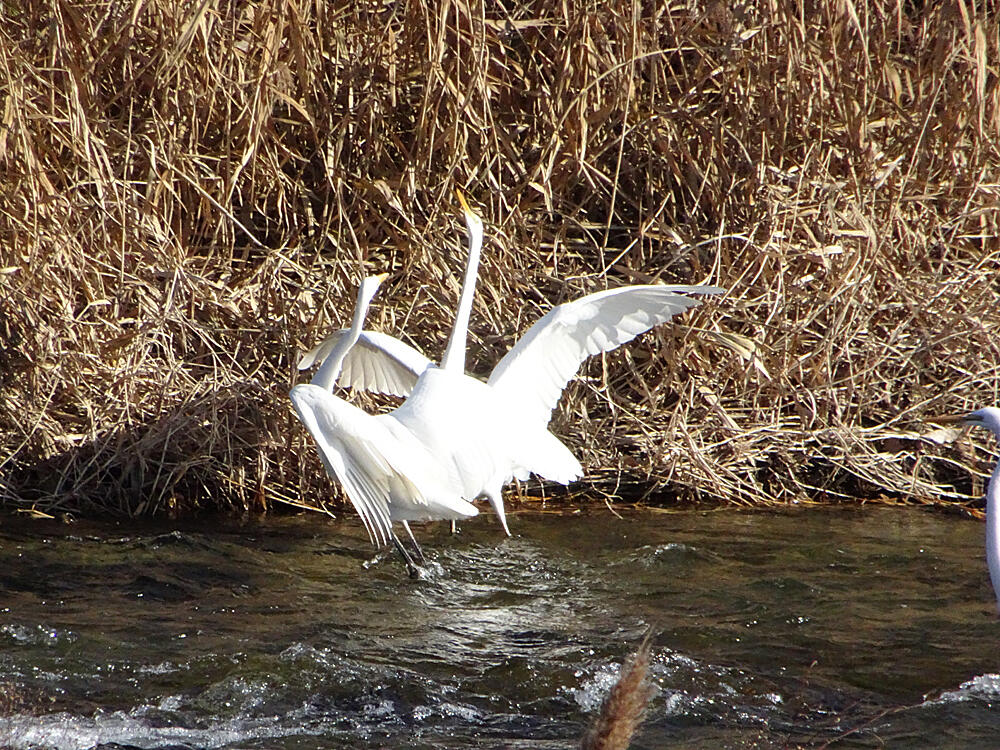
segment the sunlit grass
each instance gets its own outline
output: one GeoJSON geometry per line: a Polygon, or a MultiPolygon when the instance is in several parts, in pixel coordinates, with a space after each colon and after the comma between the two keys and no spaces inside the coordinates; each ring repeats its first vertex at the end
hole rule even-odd
{"type": "Polygon", "coordinates": [[[552,304],[623,282],[715,283],[732,292],[584,370],[584,378],[569,388],[552,427],[583,459],[589,485],[743,503],[874,497],[967,500],[972,457],[917,439],[924,416],[998,400],[1000,100],[997,10],[945,4],[821,3],[622,5],[546,0],[505,7],[442,3],[182,2],[68,4],[29,0],[4,6],[0,39],[0,442],[0,501],[9,507],[122,514],[261,509],[282,501],[314,505],[337,498],[287,403],[296,354],[347,318],[357,282],[368,273],[392,271],[369,323],[440,356],[457,298],[465,246],[451,188],[464,187],[488,222],[488,234],[472,326],[471,367],[485,373],[532,322],[552,304]]]}

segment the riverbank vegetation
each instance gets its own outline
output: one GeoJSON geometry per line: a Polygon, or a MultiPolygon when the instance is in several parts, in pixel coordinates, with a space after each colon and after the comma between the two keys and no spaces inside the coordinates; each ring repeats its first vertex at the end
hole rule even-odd
{"type": "Polygon", "coordinates": [[[348,319],[357,283],[367,273],[391,272],[369,317],[370,327],[401,336],[435,357],[442,353],[464,266],[464,231],[451,190],[462,186],[487,221],[488,233],[472,322],[469,369],[483,374],[549,306],[592,291],[628,283],[714,283],[731,291],[605,358],[589,362],[565,395],[551,427],[581,458],[588,475],[575,489],[619,496],[758,504],[872,499],[973,504],[991,447],[982,435],[939,446],[927,417],[998,401],[1000,226],[1000,13],[994,3],[872,1],[616,4],[539,0],[517,4],[408,0],[398,3],[183,0],[81,3],[29,0],[3,6],[0,39],[0,501],[6,509],[122,515],[260,511],[282,505],[335,505],[340,499],[288,405],[297,354],[348,319]]]}

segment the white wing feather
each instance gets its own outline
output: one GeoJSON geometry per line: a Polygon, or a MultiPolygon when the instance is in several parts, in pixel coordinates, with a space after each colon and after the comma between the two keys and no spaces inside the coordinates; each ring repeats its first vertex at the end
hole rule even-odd
{"type": "MultiPolygon", "coordinates": [[[[338,381],[342,386],[399,396],[409,396],[418,377],[431,363],[429,359],[416,349],[389,335],[373,331],[362,331],[358,340],[346,355],[338,381]]],[[[349,333],[348,328],[335,331],[316,347],[304,354],[298,365],[298,370],[304,370],[316,364],[322,364],[343,336],[349,333]]]]}
{"type": "Polygon", "coordinates": [[[508,403],[517,407],[524,418],[547,424],[565,386],[589,356],[615,349],[640,334],[699,304],[699,300],[685,296],[681,293],[718,294],[725,290],[707,286],[677,286],[641,285],[597,292],[554,308],[536,322],[494,368],[488,382],[508,403]]]}
{"type": "Polygon", "coordinates": [[[392,536],[391,522],[388,505],[387,474],[392,470],[377,448],[381,436],[371,433],[379,427],[370,416],[321,388],[309,385],[301,385],[292,389],[290,396],[300,419],[312,437],[327,471],[338,479],[361,518],[374,544],[386,544],[392,536]]]}
{"type": "Polygon", "coordinates": [[[460,498],[458,492],[448,487],[444,474],[415,438],[405,433],[391,422],[370,415],[320,387],[309,384],[294,387],[290,395],[296,411],[315,442],[327,471],[338,479],[361,518],[374,544],[384,544],[393,538],[391,523],[394,518],[425,519],[430,511],[447,513],[446,518],[462,518],[477,515],[477,509],[460,498]]]}

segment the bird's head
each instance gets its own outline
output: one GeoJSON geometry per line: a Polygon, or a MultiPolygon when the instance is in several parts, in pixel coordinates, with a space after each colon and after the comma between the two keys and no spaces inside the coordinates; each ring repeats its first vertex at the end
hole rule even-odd
{"type": "Polygon", "coordinates": [[[384,273],[368,277],[363,280],[360,287],[358,296],[359,302],[359,307],[367,307],[377,292],[380,286],[388,277],[389,273],[384,273]]]}

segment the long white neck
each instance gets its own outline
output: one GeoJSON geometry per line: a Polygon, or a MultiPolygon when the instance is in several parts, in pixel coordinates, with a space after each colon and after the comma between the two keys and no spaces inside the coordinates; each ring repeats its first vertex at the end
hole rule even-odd
{"type": "Polygon", "coordinates": [[[465,373],[465,353],[469,322],[473,301],[483,240],[482,231],[475,231],[470,224],[470,237],[469,256],[455,321],[441,364],[442,369],[461,373],[465,373]]]}
{"type": "Polygon", "coordinates": [[[998,463],[993,472],[987,491],[986,526],[986,553],[991,581],[997,600],[997,609],[1000,614],[1000,517],[997,516],[1000,512],[1000,463],[998,463]]]}
{"type": "Polygon", "coordinates": [[[352,320],[351,328],[342,336],[333,349],[323,362],[310,382],[327,390],[332,390],[341,371],[344,359],[359,338],[374,290],[370,294],[363,283],[358,296],[352,320]]]}

